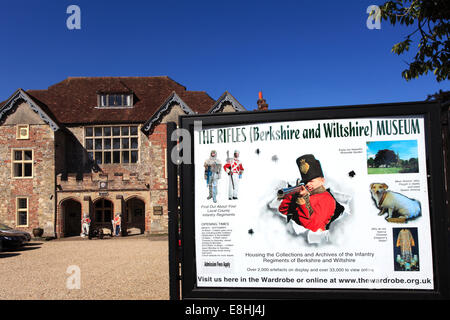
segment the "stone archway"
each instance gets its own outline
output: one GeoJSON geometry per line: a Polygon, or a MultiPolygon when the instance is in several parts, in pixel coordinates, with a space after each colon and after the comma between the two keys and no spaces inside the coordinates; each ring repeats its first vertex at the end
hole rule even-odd
{"type": "Polygon", "coordinates": [[[126,213],[126,220],[127,230],[134,229],[139,229],[141,234],[145,232],[145,202],[140,199],[136,197],[134,197],[127,200],[125,209],[126,213]]]}
{"type": "Polygon", "coordinates": [[[81,221],[82,217],[81,210],[81,203],[73,199],[69,199],[62,202],[61,206],[64,218],[64,224],[63,229],[64,237],[75,236],[80,235],[81,231],[81,221]]]}

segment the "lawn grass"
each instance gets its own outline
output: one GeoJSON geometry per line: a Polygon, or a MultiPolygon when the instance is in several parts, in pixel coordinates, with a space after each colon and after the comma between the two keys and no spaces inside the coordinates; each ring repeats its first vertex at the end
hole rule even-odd
{"type": "Polygon", "coordinates": [[[393,174],[400,173],[400,171],[404,168],[398,167],[392,167],[388,168],[368,168],[368,174],[393,174]]]}

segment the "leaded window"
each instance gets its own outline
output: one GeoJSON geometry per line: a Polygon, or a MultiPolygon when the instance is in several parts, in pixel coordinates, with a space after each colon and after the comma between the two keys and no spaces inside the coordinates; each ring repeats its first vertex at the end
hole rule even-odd
{"type": "Polygon", "coordinates": [[[33,177],[33,150],[12,150],[12,173],[14,178],[29,178],[33,177]]]}
{"type": "Polygon", "coordinates": [[[17,222],[17,226],[28,226],[28,198],[17,198],[16,207],[17,222]]]}
{"type": "Polygon", "coordinates": [[[131,94],[99,94],[99,100],[98,98],[99,106],[97,107],[104,108],[125,107],[132,107],[133,105],[133,95],[131,94]]]}
{"type": "Polygon", "coordinates": [[[98,164],[118,164],[137,163],[139,159],[139,147],[138,126],[97,126],[95,127],[85,127],[85,147],[88,153],[89,158],[98,164]]]}

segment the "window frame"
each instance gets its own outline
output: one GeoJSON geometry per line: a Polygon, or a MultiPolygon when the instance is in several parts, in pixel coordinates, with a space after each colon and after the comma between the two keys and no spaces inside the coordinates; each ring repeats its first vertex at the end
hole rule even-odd
{"type": "Polygon", "coordinates": [[[14,179],[33,179],[34,177],[34,149],[26,148],[15,148],[11,149],[11,177],[14,179]],[[15,164],[21,164],[23,165],[22,172],[22,176],[15,176],[15,164]],[[32,164],[31,165],[31,176],[25,176],[25,167],[24,165],[28,163],[32,164]],[[21,151],[22,153],[22,160],[15,160],[15,152],[17,151],[21,151]],[[31,155],[32,159],[30,160],[25,160],[25,151],[31,151],[31,155]]]}
{"type": "Polygon", "coordinates": [[[30,128],[29,124],[17,124],[16,129],[16,140],[29,140],[30,138],[30,128]],[[27,132],[27,136],[24,138],[21,137],[20,133],[21,129],[23,129],[26,128],[27,132]]]}
{"type": "Polygon", "coordinates": [[[92,153],[92,159],[90,158],[96,165],[132,165],[139,164],[140,162],[140,125],[128,124],[130,125],[101,125],[83,126],[83,146],[88,154],[92,153]],[[102,149],[96,149],[95,147],[95,139],[102,139],[102,149]],[[105,139],[111,139],[110,149],[104,149],[105,139]],[[114,162],[114,152],[120,152],[120,162],[114,162]],[[122,139],[126,139],[129,138],[128,144],[129,148],[122,148],[122,139]],[[96,158],[96,153],[101,151],[102,155],[101,163],[97,163],[96,158]],[[120,139],[120,144],[118,149],[114,149],[114,143],[113,139],[120,139]],[[131,162],[132,157],[131,154],[133,151],[137,152],[137,162],[131,162]],[[110,163],[105,163],[105,153],[111,153],[110,163]],[[131,139],[136,137],[137,141],[137,148],[132,148],[131,139]],[[108,136],[104,136],[104,128],[111,128],[111,134],[108,136]],[[118,136],[113,135],[113,127],[118,127],[120,131],[118,136]],[[128,152],[128,162],[123,162],[123,152],[128,152]],[[102,134],[98,136],[95,135],[95,128],[101,128],[102,134]],[[123,135],[122,130],[123,126],[128,128],[128,135],[123,135]],[[88,139],[92,140],[92,148],[87,149],[87,141],[88,139]],[[87,128],[92,128],[92,135],[88,136],[86,134],[87,128]],[[136,127],[136,135],[131,134],[131,127],[136,127]]]}
{"type": "Polygon", "coordinates": [[[112,109],[129,108],[133,108],[134,104],[134,97],[133,93],[112,93],[104,94],[100,93],[98,94],[97,95],[97,107],[95,108],[106,109],[112,109]],[[121,96],[122,98],[122,103],[121,105],[110,105],[109,102],[110,96],[121,96]],[[123,104],[124,100],[128,102],[130,102],[126,104],[123,104]]]}
{"type": "Polygon", "coordinates": [[[28,197],[20,196],[18,197],[16,197],[16,226],[19,227],[28,227],[29,225],[29,199],[28,197]],[[26,212],[26,224],[20,224],[19,215],[20,212],[26,212]],[[19,205],[19,201],[22,199],[26,199],[26,208],[20,208],[19,205]]]}

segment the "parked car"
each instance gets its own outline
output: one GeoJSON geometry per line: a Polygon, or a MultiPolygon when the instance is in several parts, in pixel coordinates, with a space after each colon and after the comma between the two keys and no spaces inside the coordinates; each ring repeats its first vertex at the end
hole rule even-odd
{"type": "Polygon", "coordinates": [[[0,232],[12,236],[23,236],[25,240],[25,242],[27,242],[31,240],[31,236],[30,233],[12,228],[2,223],[0,223],[0,232]]]}
{"type": "Polygon", "coordinates": [[[2,250],[5,248],[17,248],[23,245],[23,244],[26,240],[25,236],[23,235],[18,234],[18,235],[4,233],[3,231],[0,231],[0,239],[2,250]]]}

